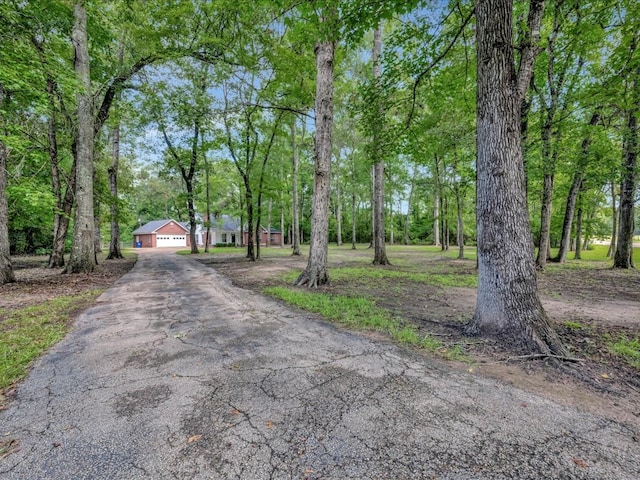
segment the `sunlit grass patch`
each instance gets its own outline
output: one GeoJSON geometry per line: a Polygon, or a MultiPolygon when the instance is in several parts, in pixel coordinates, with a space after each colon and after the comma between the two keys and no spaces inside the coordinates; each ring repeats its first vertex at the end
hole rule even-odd
{"type": "MultiPolygon", "coordinates": [[[[319,314],[325,318],[342,324],[352,328],[385,332],[398,342],[408,345],[411,345],[441,354],[444,358],[451,359],[447,349],[443,349],[440,341],[429,335],[421,335],[413,325],[408,325],[385,309],[377,307],[373,301],[367,299],[350,297],[339,295],[329,295],[319,292],[294,290],[281,287],[268,287],[264,289],[264,293],[306,310],[319,314]]],[[[462,355],[455,355],[456,360],[462,355]]]]}
{"type": "Polygon", "coordinates": [[[436,286],[447,287],[477,287],[477,277],[475,274],[453,273],[433,273],[429,271],[414,271],[384,268],[371,266],[369,267],[342,267],[329,270],[330,279],[338,281],[358,281],[382,279],[393,279],[404,280],[436,286]]]}
{"type": "Polygon", "coordinates": [[[50,347],[62,339],[67,331],[68,323],[74,313],[89,306],[102,291],[98,289],[78,294],[79,295],[59,297],[38,305],[15,310],[3,310],[0,314],[0,389],[3,389],[25,376],[32,361],[50,347]]]}
{"type": "Polygon", "coordinates": [[[621,336],[615,341],[611,341],[609,344],[609,349],[613,354],[623,358],[627,363],[640,370],[640,338],[638,337],[631,339],[625,336],[621,336]]]}

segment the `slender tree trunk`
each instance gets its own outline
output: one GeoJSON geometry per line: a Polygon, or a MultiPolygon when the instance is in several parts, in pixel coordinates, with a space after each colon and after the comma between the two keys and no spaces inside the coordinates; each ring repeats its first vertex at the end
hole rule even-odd
{"type": "Polygon", "coordinates": [[[593,230],[593,224],[595,219],[596,213],[596,205],[592,203],[589,208],[589,212],[587,216],[587,220],[586,225],[584,229],[584,238],[582,244],[582,250],[589,250],[592,238],[593,230]]]}
{"type": "Polygon", "coordinates": [[[256,261],[256,256],[254,248],[255,241],[259,242],[259,239],[254,238],[255,233],[253,229],[254,223],[253,196],[248,177],[244,175],[245,190],[245,194],[247,217],[247,229],[248,237],[246,258],[252,261],[256,261]]]}
{"type": "Polygon", "coordinates": [[[618,210],[616,204],[616,199],[615,182],[611,180],[610,184],[612,203],[612,232],[611,239],[607,256],[612,259],[614,258],[617,240],[617,230],[618,210]]]}
{"type": "MultiPolygon", "coordinates": [[[[590,128],[581,144],[580,160],[579,159],[567,199],[566,205],[559,251],[553,261],[563,263],[566,261],[567,254],[570,248],[572,223],[575,212],[575,208],[578,196],[582,188],[587,164],[588,162],[590,146],[592,141],[590,128]]],[[[600,114],[597,110],[592,116],[589,123],[589,128],[598,124],[600,120],[600,114]]]]}
{"type": "Polygon", "coordinates": [[[272,216],[271,218],[272,210],[272,201],[270,198],[268,202],[267,213],[267,238],[265,244],[266,247],[269,247],[271,244],[271,226],[272,216]]]}
{"type": "Polygon", "coordinates": [[[581,259],[582,243],[582,235],[583,217],[582,196],[581,194],[579,201],[579,205],[577,211],[576,223],[575,234],[575,246],[574,259],[581,259]]]}
{"type": "Polygon", "coordinates": [[[112,160],[111,165],[108,170],[111,199],[110,214],[111,212],[111,230],[109,252],[107,259],[121,259],[123,256],[120,247],[119,215],[118,198],[118,186],[117,188],[120,150],[120,122],[118,120],[112,131],[112,160]]]}
{"type": "Polygon", "coordinates": [[[333,106],[334,56],[336,43],[332,40],[325,40],[315,45],[317,81],[316,86],[316,127],[314,161],[315,166],[310,249],[309,257],[307,266],[294,283],[294,285],[312,288],[328,283],[329,279],[327,270],[328,252],[328,235],[331,165],[332,142],[333,106]]]}
{"type": "Polygon", "coordinates": [[[300,247],[300,233],[298,187],[299,165],[299,157],[296,134],[296,126],[297,120],[294,116],[291,126],[292,156],[293,165],[292,194],[292,221],[293,225],[292,229],[293,233],[292,251],[292,255],[297,256],[301,256],[300,247]]]}
{"type": "Polygon", "coordinates": [[[352,233],[351,237],[352,243],[352,250],[356,250],[356,244],[357,224],[356,226],[357,211],[356,194],[353,190],[351,197],[352,203],[351,201],[352,233]]]}
{"type": "MultiPolygon", "coordinates": [[[[386,232],[385,225],[385,165],[380,137],[375,128],[373,144],[375,158],[374,167],[375,174],[374,179],[374,253],[373,265],[390,265],[386,253],[385,236],[386,232]]],[[[373,66],[373,77],[378,97],[380,94],[380,80],[381,72],[380,57],[382,42],[382,27],[380,23],[374,32],[373,52],[372,56],[373,66]]],[[[378,99],[378,112],[381,118],[384,114],[380,104],[380,99],[378,99]]]]}
{"type": "Polygon", "coordinates": [[[448,222],[449,218],[448,199],[444,196],[441,196],[440,199],[441,204],[440,208],[441,212],[440,219],[441,217],[441,251],[449,251],[449,226],[448,222]]]}
{"type": "Polygon", "coordinates": [[[280,247],[284,249],[285,243],[285,220],[284,209],[284,205],[285,204],[281,203],[280,216],[280,233],[281,231],[280,240],[280,247]]]}
{"type": "Polygon", "coordinates": [[[88,273],[93,271],[97,265],[96,261],[94,241],[93,184],[94,119],[93,114],[87,34],[86,28],[87,20],[83,1],[79,0],[74,6],[74,23],[72,37],[75,53],[75,71],[78,82],[77,105],[78,127],[77,135],[76,182],[76,189],[75,193],[76,205],[72,246],[70,258],[65,270],[66,273],[88,273]]]}
{"type": "Polygon", "coordinates": [[[201,148],[204,161],[205,171],[205,201],[206,205],[205,222],[204,226],[206,227],[205,244],[205,253],[209,252],[211,241],[211,208],[210,185],[210,163],[206,154],[203,147],[201,148]]]}
{"type": "Polygon", "coordinates": [[[371,220],[370,233],[371,231],[370,243],[368,247],[369,249],[373,249],[375,241],[376,232],[375,209],[375,177],[376,173],[375,169],[375,165],[371,165],[371,176],[370,195],[371,201],[370,216],[371,220]]]}
{"type": "Polygon", "coordinates": [[[463,212],[463,202],[459,191],[459,187],[457,186],[455,187],[457,218],[457,232],[456,239],[458,247],[458,254],[457,259],[464,259],[464,235],[463,212]]]}
{"type": "MultiPolygon", "coordinates": [[[[7,161],[9,153],[7,147],[4,142],[0,139],[0,285],[16,281],[10,257],[10,244],[8,230],[8,207],[6,194],[7,182],[7,161]]],[[[0,83],[0,106],[4,107],[5,99],[4,87],[0,83]]],[[[0,117],[0,128],[5,129],[4,118],[0,117]]]]}
{"type": "Polygon", "coordinates": [[[58,157],[57,132],[55,112],[55,84],[52,78],[47,78],[47,92],[49,100],[48,141],[52,180],[52,188],[56,201],[54,212],[54,224],[52,246],[47,266],[49,268],[55,268],[64,267],[65,263],[64,255],[66,246],[66,242],[73,204],[75,186],[77,149],[75,139],[72,144],[73,162],[64,195],[62,191],[62,183],[58,157]]]}
{"type": "Polygon", "coordinates": [[[416,178],[418,173],[418,169],[417,164],[414,164],[413,172],[409,194],[407,202],[407,211],[405,215],[404,230],[404,237],[403,241],[404,245],[409,245],[410,241],[409,234],[409,229],[410,217],[412,210],[412,205],[413,201],[416,178]]]}
{"type": "Polygon", "coordinates": [[[453,174],[455,183],[454,186],[454,192],[456,199],[456,212],[457,216],[456,239],[458,247],[458,254],[457,259],[464,259],[464,235],[463,212],[463,200],[461,195],[457,169],[458,163],[457,145],[454,142],[454,153],[453,174]]]}
{"type": "Polygon", "coordinates": [[[439,160],[437,154],[434,155],[435,175],[434,202],[433,217],[433,244],[438,247],[441,243],[440,238],[440,215],[441,193],[440,171],[439,166],[439,160]]]}
{"type": "MultiPolygon", "coordinates": [[[[517,351],[548,353],[567,355],[566,350],[551,327],[538,297],[533,242],[529,223],[519,123],[523,89],[518,88],[521,84],[528,85],[533,67],[532,61],[528,71],[520,69],[524,80],[515,74],[513,44],[513,0],[479,0],[476,4],[477,32],[477,79],[478,84],[477,115],[477,214],[478,236],[478,296],[475,314],[466,329],[468,334],[480,334],[497,338],[502,343],[517,351]]],[[[542,15],[543,3],[533,0],[530,6],[529,19],[542,15]]],[[[539,22],[531,27],[532,35],[539,31],[539,22]]]]}
{"type": "Polygon", "coordinates": [[[627,113],[627,122],[623,150],[623,178],[620,189],[618,237],[613,267],[626,269],[634,268],[633,255],[634,211],[634,206],[636,191],[636,184],[638,176],[637,169],[638,141],[638,122],[637,117],[640,106],[640,69],[638,69],[632,83],[633,104],[627,113]]]}
{"type": "Polygon", "coordinates": [[[342,238],[342,208],[340,183],[338,179],[336,182],[336,211],[337,233],[337,238],[336,240],[337,246],[342,246],[343,243],[342,238]]]}
{"type": "Polygon", "coordinates": [[[100,195],[96,194],[95,187],[98,183],[97,172],[95,167],[93,173],[94,195],[93,200],[94,204],[93,208],[94,214],[94,234],[93,238],[94,244],[94,251],[96,255],[96,264],[97,262],[97,254],[102,252],[101,229],[101,202],[100,195]]]}
{"type": "Polygon", "coordinates": [[[536,259],[536,268],[543,270],[549,257],[553,193],[557,159],[557,145],[560,140],[559,135],[553,128],[559,104],[560,93],[564,87],[564,83],[566,76],[566,70],[570,62],[565,62],[563,68],[558,69],[555,65],[555,45],[561,26],[560,2],[556,2],[553,15],[553,29],[549,36],[547,44],[547,81],[549,92],[548,101],[541,91],[540,96],[540,103],[543,107],[543,113],[541,133],[542,151],[543,187],[541,205],[539,239],[539,247],[536,259]]]}
{"type": "Polygon", "coordinates": [[[394,245],[394,225],[393,208],[393,204],[391,201],[388,208],[389,212],[389,241],[390,245],[394,245]]]}
{"type": "MultiPolygon", "coordinates": [[[[120,120],[118,117],[112,131],[112,160],[110,168],[108,169],[109,181],[109,185],[111,196],[110,214],[111,216],[111,225],[109,252],[106,259],[119,259],[123,257],[120,247],[120,241],[118,193],[118,177],[120,153],[120,120]]],[[[122,70],[124,54],[124,41],[121,40],[118,55],[118,66],[122,70]]],[[[122,95],[118,92],[116,96],[116,103],[119,103],[122,95]]]]}

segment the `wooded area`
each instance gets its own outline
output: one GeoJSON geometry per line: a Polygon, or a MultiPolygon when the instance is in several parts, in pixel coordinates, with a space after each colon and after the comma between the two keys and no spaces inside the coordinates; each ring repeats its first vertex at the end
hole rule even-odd
{"type": "MultiPolygon", "coordinates": [[[[166,218],[190,222],[191,252],[197,253],[196,224],[217,214],[235,216],[251,235],[276,226],[297,255],[300,243],[310,241],[309,263],[295,284],[314,287],[327,282],[327,242],[371,242],[373,263],[387,266],[386,243],[429,243],[449,249],[451,240],[464,258],[464,244],[478,246],[478,305],[467,333],[497,336],[516,349],[561,355],[566,352],[549,325],[537,295],[536,273],[550,261],[564,262],[571,252],[577,259],[597,238],[609,241],[612,267],[633,268],[633,236],[636,229],[638,127],[640,104],[640,5],[634,0],[580,2],[532,0],[427,1],[421,0],[328,0],[176,1],[25,0],[1,3],[2,45],[0,56],[0,284],[14,280],[10,256],[30,253],[49,254],[49,267],[64,267],[69,274],[94,270],[98,251],[108,244],[108,258],[121,258],[120,246],[131,244],[131,231],[148,221],[166,218]]],[[[248,259],[260,258],[260,244],[246,244],[248,259]]]]}

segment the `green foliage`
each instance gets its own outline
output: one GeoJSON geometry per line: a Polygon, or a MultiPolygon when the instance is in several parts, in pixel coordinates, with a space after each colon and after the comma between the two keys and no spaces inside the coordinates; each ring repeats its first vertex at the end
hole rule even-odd
{"type": "Polygon", "coordinates": [[[38,305],[9,311],[0,309],[0,390],[6,388],[25,376],[32,361],[53,345],[62,339],[67,330],[69,320],[73,314],[89,306],[102,291],[94,290],[79,295],[59,297],[38,305]]]}

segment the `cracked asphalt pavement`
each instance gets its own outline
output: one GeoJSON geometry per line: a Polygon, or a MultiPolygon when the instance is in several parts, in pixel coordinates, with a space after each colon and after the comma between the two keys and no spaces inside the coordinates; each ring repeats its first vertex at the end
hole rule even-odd
{"type": "Polygon", "coordinates": [[[633,428],[570,408],[492,380],[455,371],[443,363],[385,342],[341,330],[309,314],[292,311],[277,302],[231,285],[223,276],[187,257],[141,250],[137,265],[76,321],[72,332],[37,363],[7,410],[0,413],[0,441],[16,440],[17,449],[0,460],[0,479],[544,479],[640,479],[640,444],[633,428]]]}

